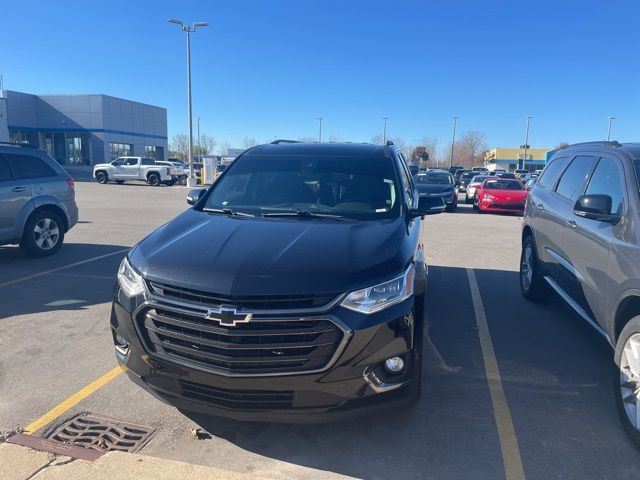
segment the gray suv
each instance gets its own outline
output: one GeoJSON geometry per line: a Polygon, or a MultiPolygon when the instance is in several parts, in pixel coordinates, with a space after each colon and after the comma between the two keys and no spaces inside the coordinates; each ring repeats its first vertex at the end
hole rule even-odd
{"type": "Polygon", "coordinates": [[[58,252],[63,242],[65,233],[78,222],[78,210],[75,200],[75,192],[73,179],[69,175],[57,162],[43,151],[33,148],[14,144],[0,143],[0,244],[19,244],[24,251],[35,256],[46,256],[58,252]]]}
{"type": "Polygon", "coordinates": [[[530,192],[525,209],[520,270],[521,291],[525,298],[534,301],[541,300],[554,290],[587,322],[606,338],[614,349],[615,373],[614,391],[621,419],[631,438],[640,446],[640,152],[640,144],[620,144],[616,142],[594,142],[574,145],[559,151],[552,157],[530,192]]]}

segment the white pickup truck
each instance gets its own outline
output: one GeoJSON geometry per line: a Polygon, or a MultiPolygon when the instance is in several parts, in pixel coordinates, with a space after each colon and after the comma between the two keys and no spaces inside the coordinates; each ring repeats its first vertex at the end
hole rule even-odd
{"type": "Polygon", "coordinates": [[[100,184],[105,184],[112,180],[119,184],[129,181],[144,181],[153,186],[157,186],[161,184],[173,185],[172,168],[167,166],[157,165],[153,158],[143,157],[126,156],[117,158],[110,163],[100,164],[95,165],[93,169],[93,176],[100,184]]]}

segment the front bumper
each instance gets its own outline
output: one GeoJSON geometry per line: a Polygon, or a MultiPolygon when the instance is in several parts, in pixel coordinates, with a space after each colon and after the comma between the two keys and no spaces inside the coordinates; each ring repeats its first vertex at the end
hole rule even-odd
{"type": "Polygon", "coordinates": [[[150,349],[141,335],[141,329],[145,328],[139,317],[148,308],[158,305],[157,300],[145,295],[131,299],[126,297],[116,285],[111,315],[111,326],[114,338],[117,334],[129,341],[127,350],[116,349],[116,356],[120,364],[127,367],[127,373],[132,380],[157,398],[182,410],[249,421],[268,421],[301,423],[332,421],[392,405],[403,405],[412,400],[418,391],[421,354],[416,338],[421,338],[422,325],[415,322],[413,298],[368,317],[339,307],[317,314],[319,318],[332,320],[340,324],[345,336],[332,359],[324,368],[307,373],[302,372],[270,374],[236,375],[212,371],[179,359],[175,361],[159,356],[150,349]],[[400,355],[405,361],[406,367],[400,375],[390,375],[382,366],[385,360],[400,355]]]}

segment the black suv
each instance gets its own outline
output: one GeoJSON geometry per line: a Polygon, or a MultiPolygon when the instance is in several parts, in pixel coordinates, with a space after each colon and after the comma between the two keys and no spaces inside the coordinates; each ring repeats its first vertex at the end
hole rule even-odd
{"type": "Polygon", "coordinates": [[[390,141],[387,145],[278,142],[251,148],[238,157],[210,188],[190,191],[188,198],[193,207],[137,244],[120,265],[110,320],[117,357],[132,379],[155,396],[183,410],[250,420],[306,421],[338,418],[356,408],[416,400],[420,394],[423,306],[426,277],[425,255],[421,241],[423,216],[444,211],[442,197],[419,197],[405,160],[390,141]]]}

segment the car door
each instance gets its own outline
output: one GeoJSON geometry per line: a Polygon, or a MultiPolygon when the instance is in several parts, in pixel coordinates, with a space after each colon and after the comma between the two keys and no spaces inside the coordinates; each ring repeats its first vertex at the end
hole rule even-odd
{"type": "Polygon", "coordinates": [[[123,168],[124,163],[126,158],[117,158],[110,163],[112,167],[108,175],[113,179],[121,179],[125,178],[125,172],[123,168]]]}
{"type": "Polygon", "coordinates": [[[123,179],[137,179],[139,171],[139,159],[135,157],[126,157],[123,166],[121,167],[123,172],[123,179]]]}
{"type": "MultiPolygon", "coordinates": [[[[626,226],[624,220],[615,224],[584,218],[574,214],[569,220],[563,242],[563,250],[571,267],[569,274],[571,282],[568,292],[584,311],[594,320],[601,322],[604,318],[606,305],[604,301],[606,288],[609,283],[608,274],[609,256],[613,242],[621,240],[626,226]]],[[[612,197],[612,213],[623,216],[629,204],[623,167],[620,159],[612,154],[599,158],[583,194],[604,194],[612,197]]]]}
{"type": "Polygon", "coordinates": [[[558,262],[555,253],[561,242],[562,234],[564,233],[562,221],[557,210],[553,189],[559,174],[567,164],[569,157],[558,157],[550,161],[535,188],[531,190],[526,208],[527,223],[533,229],[538,258],[542,265],[543,271],[552,277],[556,277],[558,273],[558,262]]]}
{"type": "MultiPolygon", "coordinates": [[[[549,209],[554,212],[555,220],[553,228],[555,240],[547,246],[547,253],[554,258],[556,267],[553,273],[553,279],[561,290],[579,305],[584,307],[586,303],[580,284],[581,280],[581,275],[576,269],[567,250],[571,245],[566,239],[568,233],[573,233],[575,222],[574,206],[576,201],[583,192],[597,159],[595,155],[579,154],[573,157],[560,176],[550,197],[549,209]]],[[[586,310],[587,314],[592,317],[590,310],[586,310]]]]}
{"type": "Polygon", "coordinates": [[[30,190],[23,188],[23,185],[16,185],[13,181],[12,174],[7,161],[0,154],[0,242],[12,240],[14,236],[14,224],[17,213],[24,205],[24,203],[30,199],[30,190]]]}

